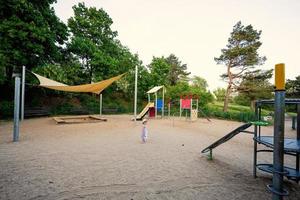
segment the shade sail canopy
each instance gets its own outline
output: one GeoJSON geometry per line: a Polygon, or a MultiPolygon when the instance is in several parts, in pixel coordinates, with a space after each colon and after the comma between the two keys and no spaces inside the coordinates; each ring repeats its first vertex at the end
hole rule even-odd
{"type": "Polygon", "coordinates": [[[159,90],[165,86],[156,86],[154,87],[147,92],[149,94],[157,92],[159,90]]]}
{"type": "Polygon", "coordinates": [[[112,84],[114,82],[121,78],[125,73],[111,78],[109,79],[94,83],[90,84],[86,84],[80,85],[71,86],[52,80],[42,76],[35,73],[33,73],[38,79],[40,83],[39,86],[55,90],[70,92],[87,92],[99,94],[106,88],[112,84]]]}

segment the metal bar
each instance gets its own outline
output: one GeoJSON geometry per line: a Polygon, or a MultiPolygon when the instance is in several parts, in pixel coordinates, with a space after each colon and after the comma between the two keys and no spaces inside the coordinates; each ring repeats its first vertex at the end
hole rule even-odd
{"type": "Polygon", "coordinates": [[[292,129],[295,130],[296,130],[296,119],[297,119],[294,115],[292,118],[292,129]]]}
{"type": "Polygon", "coordinates": [[[100,98],[99,96],[100,100],[100,111],[99,109],[100,113],[99,111],[100,116],[102,116],[102,93],[100,93],[100,98]]]}
{"type": "Polygon", "coordinates": [[[193,104],[192,106],[193,102],[193,99],[191,97],[190,110],[190,120],[192,120],[192,110],[193,104]]]}
{"type": "MultiPolygon", "coordinates": [[[[300,122],[300,104],[297,104],[297,126],[296,124],[297,130],[297,140],[300,140],[300,124],[299,126],[300,122]]],[[[299,171],[300,165],[300,155],[298,152],[296,155],[296,170],[299,171]]]]}
{"type": "MultiPolygon", "coordinates": [[[[257,142],[258,141],[254,140],[254,145],[253,160],[253,175],[255,179],[257,177],[256,173],[257,175],[257,168],[256,170],[257,162],[257,142]]],[[[255,106],[255,114],[257,120],[258,118],[258,104],[256,101],[255,106]]],[[[254,138],[258,137],[257,136],[257,125],[255,125],[254,128],[254,138]]]]}
{"type": "Polygon", "coordinates": [[[170,118],[170,112],[171,102],[168,102],[168,118],[170,118]]]}
{"type": "Polygon", "coordinates": [[[182,99],[180,97],[180,117],[181,119],[182,108],[181,110],[182,103],[182,99]]]}
{"type": "Polygon", "coordinates": [[[134,103],[134,118],[136,122],[137,114],[137,88],[138,74],[138,67],[136,64],[135,69],[135,88],[134,103]]]}
{"type": "Polygon", "coordinates": [[[21,96],[21,120],[24,120],[24,112],[25,96],[25,72],[26,68],[24,65],[22,68],[22,88],[21,93],[22,91],[21,96]]]}
{"type": "Polygon", "coordinates": [[[20,78],[18,73],[16,76],[15,74],[15,86],[14,103],[14,120],[13,137],[13,142],[17,142],[19,139],[19,128],[20,108],[20,78]]]}
{"type": "MultiPolygon", "coordinates": [[[[261,121],[261,109],[262,109],[260,105],[259,107],[259,111],[258,109],[259,112],[258,117],[258,121],[261,121]]],[[[258,126],[259,131],[258,129],[259,136],[260,138],[261,134],[261,126],[258,126]]]]}
{"type": "Polygon", "coordinates": [[[297,121],[296,125],[297,129],[297,140],[300,140],[300,124],[299,126],[300,122],[300,104],[297,104],[297,121]]]}
{"type": "MultiPolygon", "coordinates": [[[[272,186],[274,190],[278,192],[282,192],[283,190],[283,174],[277,172],[283,172],[284,168],[283,169],[284,159],[284,121],[285,101],[284,103],[285,97],[285,91],[279,90],[280,91],[275,91],[275,108],[274,129],[274,143],[273,164],[274,168],[273,177],[273,184],[272,186]]],[[[273,192],[272,199],[275,200],[282,200],[283,198],[282,196],[278,194],[273,192]]]]}
{"type": "Polygon", "coordinates": [[[157,118],[157,92],[155,92],[155,118],[157,118]]]}
{"type": "Polygon", "coordinates": [[[162,92],[163,90],[163,94],[162,97],[163,95],[162,100],[162,117],[164,117],[164,97],[165,89],[163,85],[162,92]]]}

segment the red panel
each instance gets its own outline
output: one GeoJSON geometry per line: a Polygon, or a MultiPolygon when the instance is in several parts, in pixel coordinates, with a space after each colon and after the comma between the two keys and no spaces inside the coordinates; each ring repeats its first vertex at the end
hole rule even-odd
{"type": "Polygon", "coordinates": [[[149,117],[155,117],[155,108],[154,107],[150,107],[149,110],[149,117]]]}
{"type": "Polygon", "coordinates": [[[186,109],[190,109],[191,107],[191,99],[182,99],[181,102],[181,108],[186,109]]]}

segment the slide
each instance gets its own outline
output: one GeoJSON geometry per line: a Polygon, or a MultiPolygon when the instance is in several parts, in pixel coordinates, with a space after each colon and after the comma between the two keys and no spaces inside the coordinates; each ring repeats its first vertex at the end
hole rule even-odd
{"type": "Polygon", "coordinates": [[[138,120],[142,120],[143,118],[147,113],[150,107],[154,107],[154,103],[152,102],[151,102],[147,104],[137,117],[136,119],[138,120]]]}
{"type": "Polygon", "coordinates": [[[248,123],[244,124],[234,130],[229,133],[212,144],[201,151],[201,153],[205,153],[210,151],[216,147],[224,143],[232,138],[236,135],[248,128],[253,124],[251,123],[248,123]]]}

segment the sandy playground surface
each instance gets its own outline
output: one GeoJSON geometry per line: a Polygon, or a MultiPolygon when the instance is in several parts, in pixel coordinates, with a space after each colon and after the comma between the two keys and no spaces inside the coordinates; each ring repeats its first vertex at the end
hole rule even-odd
{"type": "MultiPolygon", "coordinates": [[[[12,144],[12,122],[0,122],[0,199],[27,200],[80,199],[115,199],[120,200],[173,199],[180,200],[193,199],[214,200],[219,199],[226,200],[271,199],[271,195],[267,190],[266,185],[271,183],[271,175],[259,172],[255,180],[252,176],[253,144],[252,136],[248,134],[240,134],[231,140],[215,149],[213,161],[208,161],[206,156],[199,153],[202,149],[242,123],[212,119],[212,123],[202,119],[192,123],[178,119],[172,120],[168,119],[160,120],[149,120],[148,126],[149,134],[149,140],[147,144],[141,144],[140,140],[141,124],[130,121],[131,116],[125,115],[110,115],[107,122],[84,124],[58,125],[50,118],[29,119],[22,122],[21,129],[20,142],[12,144]]],[[[290,191],[290,196],[284,199],[300,199],[300,186],[293,182],[285,180],[285,187],[290,191]]],[[[266,162],[272,160],[271,154],[261,153],[259,161],[266,162]]],[[[286,136],[296,137],[296,132],[291,130],[290,125],[286,125],[286,136]]],[[[294,167],[294,159],[287,158],[285,162],[294,167]]],[[[272,133],[272,127],[262,128],[267,133],[272,133]]]]}

